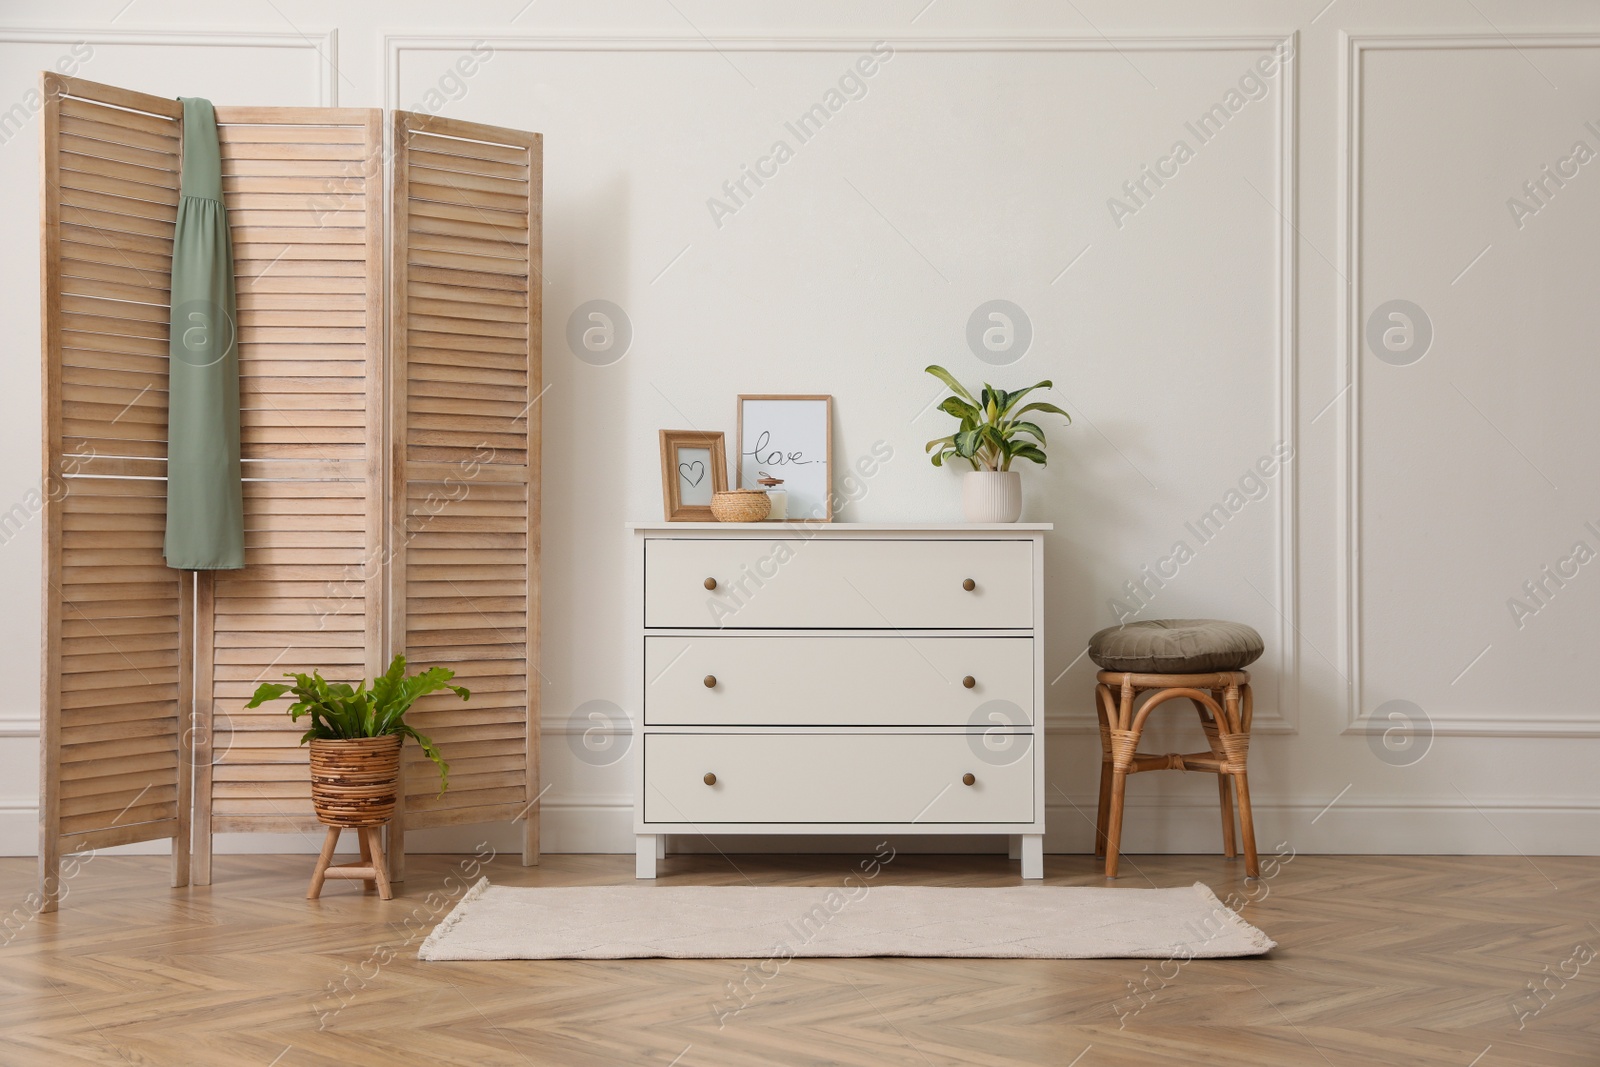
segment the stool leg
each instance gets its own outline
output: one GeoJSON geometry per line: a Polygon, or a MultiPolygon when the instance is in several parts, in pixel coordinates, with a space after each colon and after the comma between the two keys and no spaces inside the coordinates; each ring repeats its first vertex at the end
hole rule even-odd
{"type": "Polygon", "coordinates": [[[1226,731],[1232,735],[1233,744],[1223,746],[1229,749],[1229,763],[1236,768],[1233,776],[1235,780],[1234,786],[1238,799],[1240,830],[1245,855],[1247,877],[1259,877],[1260,872],[1249,793],[1246,765],[1248,753],[1250,710],[1248,683],[1230,685],[1225,692],[1226,731]]]}
{"type": "Polygon", "coordinates": [[[361,832],[367,840],[375,882],[380,898],[384,900],[391,900],[393,895],[387,872],[387,862],[381,836],[381,827],[377,826],[362,827],[361,832]]]}
{"type": "Polygon", "coordinates": [[[1113,767],[1110,759],[1102,759],[1101,766],[1095,844],[1095,857],[1105,857],[1112,790],[1112,777],[1113,767]]]}
{"type": "Polygon", "coordinates": [[[318,899],[326,878],[326,872],[333,858],[341,832],[340,827],[328,826],[326,837],[314,869],[306,899],[318,899]]]}
{"type": "Polygon", "coordinates": [[[1112,698],[1109,688],[1102,683],[1096,686],[1095,697],[1096,710],[1099,721],[1099,732],[1102,748],[1094,849],[1096,858],[1105,856],[1110,802],[1113,754],[1110,739],[1111,718],[1108,709],[1112,698]]]}
{"type": "Polygon", "coordinates": [[[1117,877],[1124,802],[1124,793],[1127,774],[1121,767],[1114,767],[1112,775],[1110,805],[1105,848],[1105,877],[1109,879],[1117,877]]]}
{"type": "Polygon", "coordinates": [[[1230,776],[1226,774],[1217,774],[1222,821],[1223,843],[1225,858],[1234,859],[1237,853],[1235,838],[1233,807],[1230,789],[1230,776]]]}
{"type": "Polygon", "coordinates": [[[1247,775],[1242,771],[1235,776],[1238,795],[1239,818],[1246,863],[1246,874],[1251,877],[1259,877],[1260,871],[1249,794],[1247,775]]]}
{"type": "Polygon", "coordinates": [[[1105,735],[1105,744],[1113,761],[1110,803],[1107,822],[1105,876],[1112,879],[1117,876],[1124,806],[1126,781],[1137,746],[1139,731],[1134,728],[1134,704],[1136,697],[1131,675],[1124,673],[1120,689],[1116,717],[1105,735]],[[1132,744],[1124,747],[1116,743],[1129,740],[1122,731],[1132,731],[1132,744]]]}
{"type": "MultiPolygon", "coordinates": [[[[1223,849],[1226,858],[1233,859],[1237,854],[1230,776],[1220,771],[1217,776],[1222,823],[1223,849]]],[[[1209,746],[1214,756],[1226,763],[1227,756],[1220,742],[1221,731],[1224,724],[1218,723],[1201,702],[1195,701],[1196,707],[1201,713],[1202,726],[1206,733],[1209,746]]],[[[1226,707],[1224,690],[1212,689],[1210,694],[1220,707],[1226,707]]]]}

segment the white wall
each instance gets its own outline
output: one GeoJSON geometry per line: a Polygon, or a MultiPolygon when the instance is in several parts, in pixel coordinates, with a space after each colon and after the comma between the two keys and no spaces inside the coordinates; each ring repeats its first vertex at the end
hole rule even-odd
{"type": "MultiPolygon", "coordinates": [[[[625,766],[582,748],[589,711],[630,708],[624,521],[659,515],[658,428],[732,429],[738,392],[832,392],[840,467],[883,439],[895,452],[842,520],[956,519],[957,477],[926,464],[921,443],[944,432],[926,362],[1010,387],[1048,377],[1075,425],[1051,432],[1051,466],[1026,472],[1028,517],[1058,524],[1047,554],[1051,850],[1086,849],[1098,761],[1084,639],[1117,619],[1109,602],[1185,541],[1193,552],[1137,617],[1226,616],[1266,634],[1252,770],[1261,842],[1309,851],[1600,852],[1596,698],[1573,681],[1600,637],[1600,562],[1529,601],[1520,586],[1600,539],[1596,428],[1588,409],[1600,380],[1583,314],[1593,303],[1600,163],[1580,167],[1538,205],[1519,187],[1585,144],[1600,153],[1600,13],[1577,1],[1388,4],[1369,0],[1191,5],[898,3],[656,4],[495,3],[455,25],[430,4],[204,4],[106,0],[97,18],[13,5],[0,13],[0,107],[22,102],[37,73],[80,44],[82,76],[160,94],[207,95],[219,103],[408,106],[545,133],[545,777],[544,838],[553,852],[631,848],[625,766]],[[1033,325],[1032,347],[1010,367],[981,363],[965,342],[968,315],[991,298],[1019,304],[1033,325]],[[594,298],[622,306],[634,332],[625,358],[597,367],[569,351],[567,317],[594,298]],[[1394,299],[1422,308],[1434,335],[1423,359],[1379,361],[1363,340],[1368,317],[1394,299]],[[786,128],[879,41],[873,77],[805,144],[786,128]],[[1289,455],[1206,544],[1187,527],[1274,452],[1289,455]],[[706,203],[780,139],[794,155],[730,214],[706,203]],[[1194,154],[1140,204],[1121,191],[1182,139],[1194,154]],[[1218,102],[1238,109],[1203,143],[1188,126],[1218,102]],[[1410,701],[1416,734],[1394,733],[1394,700],[1410,701]],[[477,40],[493,51],[461,77],[454,66],[477,40]]],[[[0,281],[0,335],[8,339],[0,510],[38,484],[36,124],[28,122],[0,148],[0,281]]],[[[0,703],[0,851],[32,852],[37,738],[38,528],[32,521],[0,546],[0,662],[14,682],[0,703]]],[[[1208,851],[1218,846],[1211,781],[1155,774],[1134,780],[1127,835],[1130,850],[1208,851]]],[[[505,829],[461,828],[423,843],[464,849],[505,829]]],[[[223,848],[302,848],[277,837],[221,843],[223,848]]]]}

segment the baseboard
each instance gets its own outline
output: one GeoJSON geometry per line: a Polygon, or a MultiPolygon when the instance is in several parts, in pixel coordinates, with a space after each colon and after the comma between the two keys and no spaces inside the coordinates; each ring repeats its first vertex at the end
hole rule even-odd
{"type": "MultiPolygon", "coordinates": [[[[550,853],[622,853],[634,851],[631,803],[596,799],[572,803],[548,799],[542,804],[541,837],[543,851],[550,853]]],[[[522,852],[521,829],[514,823],[497,823],[410,831],[407,835],[407,850],[412,853],[472,854],[485,842],[500,853],[522,852]]],[[[214,837],[214,854],[317,854],[321,843],[321,834],[271,833],[223,833],[214,837]]],[[[35,803],[0,800],[0,856],[36,856],[38,843],[38,809],[35,803]]],[[[167,855],[171,849],[166,841],[152,841],[105,850],[107,855],[167,855]]]]}
{"type": "MultiPolygon", "coordinates": [[[[1258,842],[1264,853],[1289,848],[1308,854],[1600,855],[1600,801],[1561,801],[1388,798],[1357,800],[1345,797],[1333,802],[1262,798],[1254,803],[1258,842]]],[[[1214,805],[1175,796],[1129,799],[1124,829],[1125,852],[1195,854],[1220,848],[1219,817],[1214,805]]],[[[626,798],[594,796],[543,802],[541,834],[546,853],[628,853],[634,849],[633,811],[626,798]]],[[[718,835],[709,840],[676,834],[671,843],[675,851],[774,852],[850,852],[865,842],[851,837],[718,835]]],[[[512,823],[416,831],[407,836],[410,852],[471,853],[484,842],[501,852],[520,850],[520,833],[512,823]]],[[[1047,810],[1046,852],[1063,854],[1088,852],[1092,846],[1095,796],[1057,797],[1047,810]]],[[[37,811],[32,802],[0,801],[0,856],[33,856],[37,846],[37,811]]],[[[214,841],[216,854],[316,853],[313,834],[223,834],[214,841]]],[[[993,835],[897,838],[896,847],[911,852],[1004,852],[1004,838],[993,835]]],[[[165,842],[151,842],[110,851],[127,854],[167,854],[165,842]]]]}

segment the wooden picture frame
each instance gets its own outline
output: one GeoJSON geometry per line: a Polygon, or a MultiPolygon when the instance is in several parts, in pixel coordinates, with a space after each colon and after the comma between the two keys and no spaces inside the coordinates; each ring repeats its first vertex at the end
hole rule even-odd
{"type": "Polygon", "coordinates": [[[710,506],[712,493],[727,490],[727,478],[725,442],[724,433],[692,430],[660,430],[660,443],[664,517],[666,521],[715,521],[710,506]]]}
{"type": "Polygon", "coordinates": [[[761,471],[784,480],[783,488],[788,493],[787,511],[789,520],[833,521],[832,463],[832,396],[825,394],[740,394],[738,400],[736,441],[738,446],[737,487],[760,490],[761,471]]]}

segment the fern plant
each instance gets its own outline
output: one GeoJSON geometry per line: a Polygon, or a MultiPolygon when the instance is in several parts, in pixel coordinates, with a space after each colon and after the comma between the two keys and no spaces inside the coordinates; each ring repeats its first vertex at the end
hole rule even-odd
{"type": "Polygon", "coordinates": [[[1044,401],[1034,401],[1018,407],[1021,400],[1034,390],[1053,387],[1049,379],[1011,393],[984,383],[977,398],[941,366],[931,365],[924,369],[943,382],[955,395],[944,398],[938,409],[958,419],[961,425],[954,434],[928,442],[924,451],[930,452],[933,465],[940,468],[947,459],[958,458],[968,461],[974,470],[1008,471],[1014,459],[1020,458],[1046,465],[1046,440],[1042,428],[1024,417],[1033,412],[1058,414],[1070,422],[1070,415],[1058,406],[1044,401]]]}
{"type": "Polygon", "coordinates": [[[310,715],[311,725],[299,741],[370,738],[396,734],[416,740],[426,756],[438,766],[441,777],[441,795],[448,789],[448,765],[432,741],[404,721],[404,715],[420,697],[447,688],[465,701],[470,697],[469,689],[449,684],[455,672],[438,666],[407,677],[405,656],[397,655],[386,672],[372,681],[370,688],[365,680],[353,688],[347,683],[329,683],[316,671],[308,674],[288,672],[283,676],[294,679],[293,684],[261,683],[246,708],[255,708],[291,693],[295,700],[288,710],[293,721],[310,715]]]}

